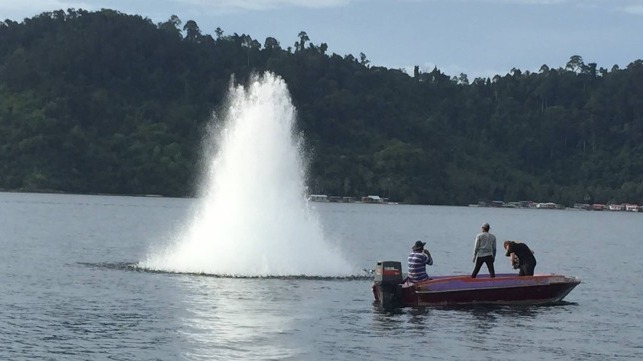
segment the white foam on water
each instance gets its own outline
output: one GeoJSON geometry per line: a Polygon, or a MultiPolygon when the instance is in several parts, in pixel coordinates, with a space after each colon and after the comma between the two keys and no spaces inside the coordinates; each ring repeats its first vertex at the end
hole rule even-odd
{"type": "Polygon", "coordinates": [[[138,265],[146,269],[176,272],[237,276],[320,276],[324,277],[347,276],[355,273],[335,246],[325,240],[319,217],[306,203],[306,165],[302,156],[302,137],[294,132],[296,113],[284,80],[267,72],[262,76],[255,76],[247,87],[239,86],[231,87],[226,116],[221,130],[209,140],[210,144],[217,144],[218,151],[206,156],[210,161],[204,174],[198,208],[190,224],[186,225],[186,230],[176,237],[170,246],[160,251],[154,251],[138,265]]]}

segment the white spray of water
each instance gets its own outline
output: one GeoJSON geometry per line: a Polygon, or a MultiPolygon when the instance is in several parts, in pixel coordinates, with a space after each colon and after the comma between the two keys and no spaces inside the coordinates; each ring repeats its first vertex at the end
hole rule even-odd
{"type": "Polygon", "coordinates": [[[296,276],[300,275],[331,277],[352,275],[352,269],[341,255],[325,241],[322,228],[317,215],[309,208],[305,198],[305,165],[301,155],[301,138],[294,133],[295,112],[285,82],[277,76],[267,73],[252,79],[247,89],[241,86],[231,88],[224,130],[218,135],[218,152],[213,156],[201,190],[200,206],[191,224],[169,248],[150,256],[139,265],[144,268],[163,271],[238,276],[296,276]]]}

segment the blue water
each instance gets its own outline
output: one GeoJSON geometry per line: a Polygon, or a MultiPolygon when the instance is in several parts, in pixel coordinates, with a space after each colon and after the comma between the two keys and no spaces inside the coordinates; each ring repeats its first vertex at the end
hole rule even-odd
{"type": "MultiPolygon", "coordinates": [[[[387,314],[373,305],[370,279],[349,279],[235,279],[198,275],[146,272],[132,267],[149,253],[162,247],[165,241],[185,226],[196,201],[191,199],[0,193],[0,360],[385,360],[426,359],[451,360],[475,359],[496,360],[643,360],[643,343],[640,239],[643,232],[643,214],[631,213],[357,204],[314,204],[330,243],[338,244],[356,269],[372,269],[377,260],[403,260],[416,239],[426,240],[435,261],[430,274],[470,274],[474,236],[483,222],[489,222],[500,243],[507,239],[522,240],[535,250],[538,261],[536,272],[553,272],[580,277],[584,282],[568,295],[563,305],[531,307],[474,307],[407,309],[387,314]]],[[[500,256],[496,263],[496,272],[513,272],[507,260],[500,256]]],[[[292,245],[304,256],[311,257],[301,245],[292,245]]]]}

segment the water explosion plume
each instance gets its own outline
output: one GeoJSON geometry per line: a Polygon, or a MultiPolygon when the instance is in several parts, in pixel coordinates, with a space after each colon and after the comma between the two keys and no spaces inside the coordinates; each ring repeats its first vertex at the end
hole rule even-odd
{"type": "Polygon", "coordinates": [[[254,76],[247,88],[241,86],[231,87],[224,126],[210,141],[219,146],[214,155],[206,155],[210,161],[202,183],[198,209],[192,221],[171,246],[159,253],[153,254],[139,265],[144,268],[163,271],[252,277],[259,276],[286,276],[299,275],[333,277],[353,274],[350,266],[338,252],[326,242],[318,216],[309,208],[305,198],[305,179],[306,165],[302,157],[302,138],[294,132],[295,112],[285,82],[277,76],[267,73],[260,77],[254,76]]]}

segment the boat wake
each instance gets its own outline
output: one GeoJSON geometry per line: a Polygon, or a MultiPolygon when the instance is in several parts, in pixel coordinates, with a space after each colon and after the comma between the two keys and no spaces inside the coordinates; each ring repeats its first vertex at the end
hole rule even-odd
{"type": "Polygon", "coordinates": [[[274,275],[252,276],[242,275],[220,274],[215,274],[199,272],[183,272],[160,270],[143,267],[137,262],[102,262],[98,263],[78,262],[79,265],[86,267],[113,270],[140,272],[155,274],[182,275],[217,278],[236,279],[264,279],[305,280],[335,280],[344,281],[367,280],[372,280],[373,276],[364,270],[364,274],[360,274],[340,276],[321,276],[299,275],[274,275]]]}

